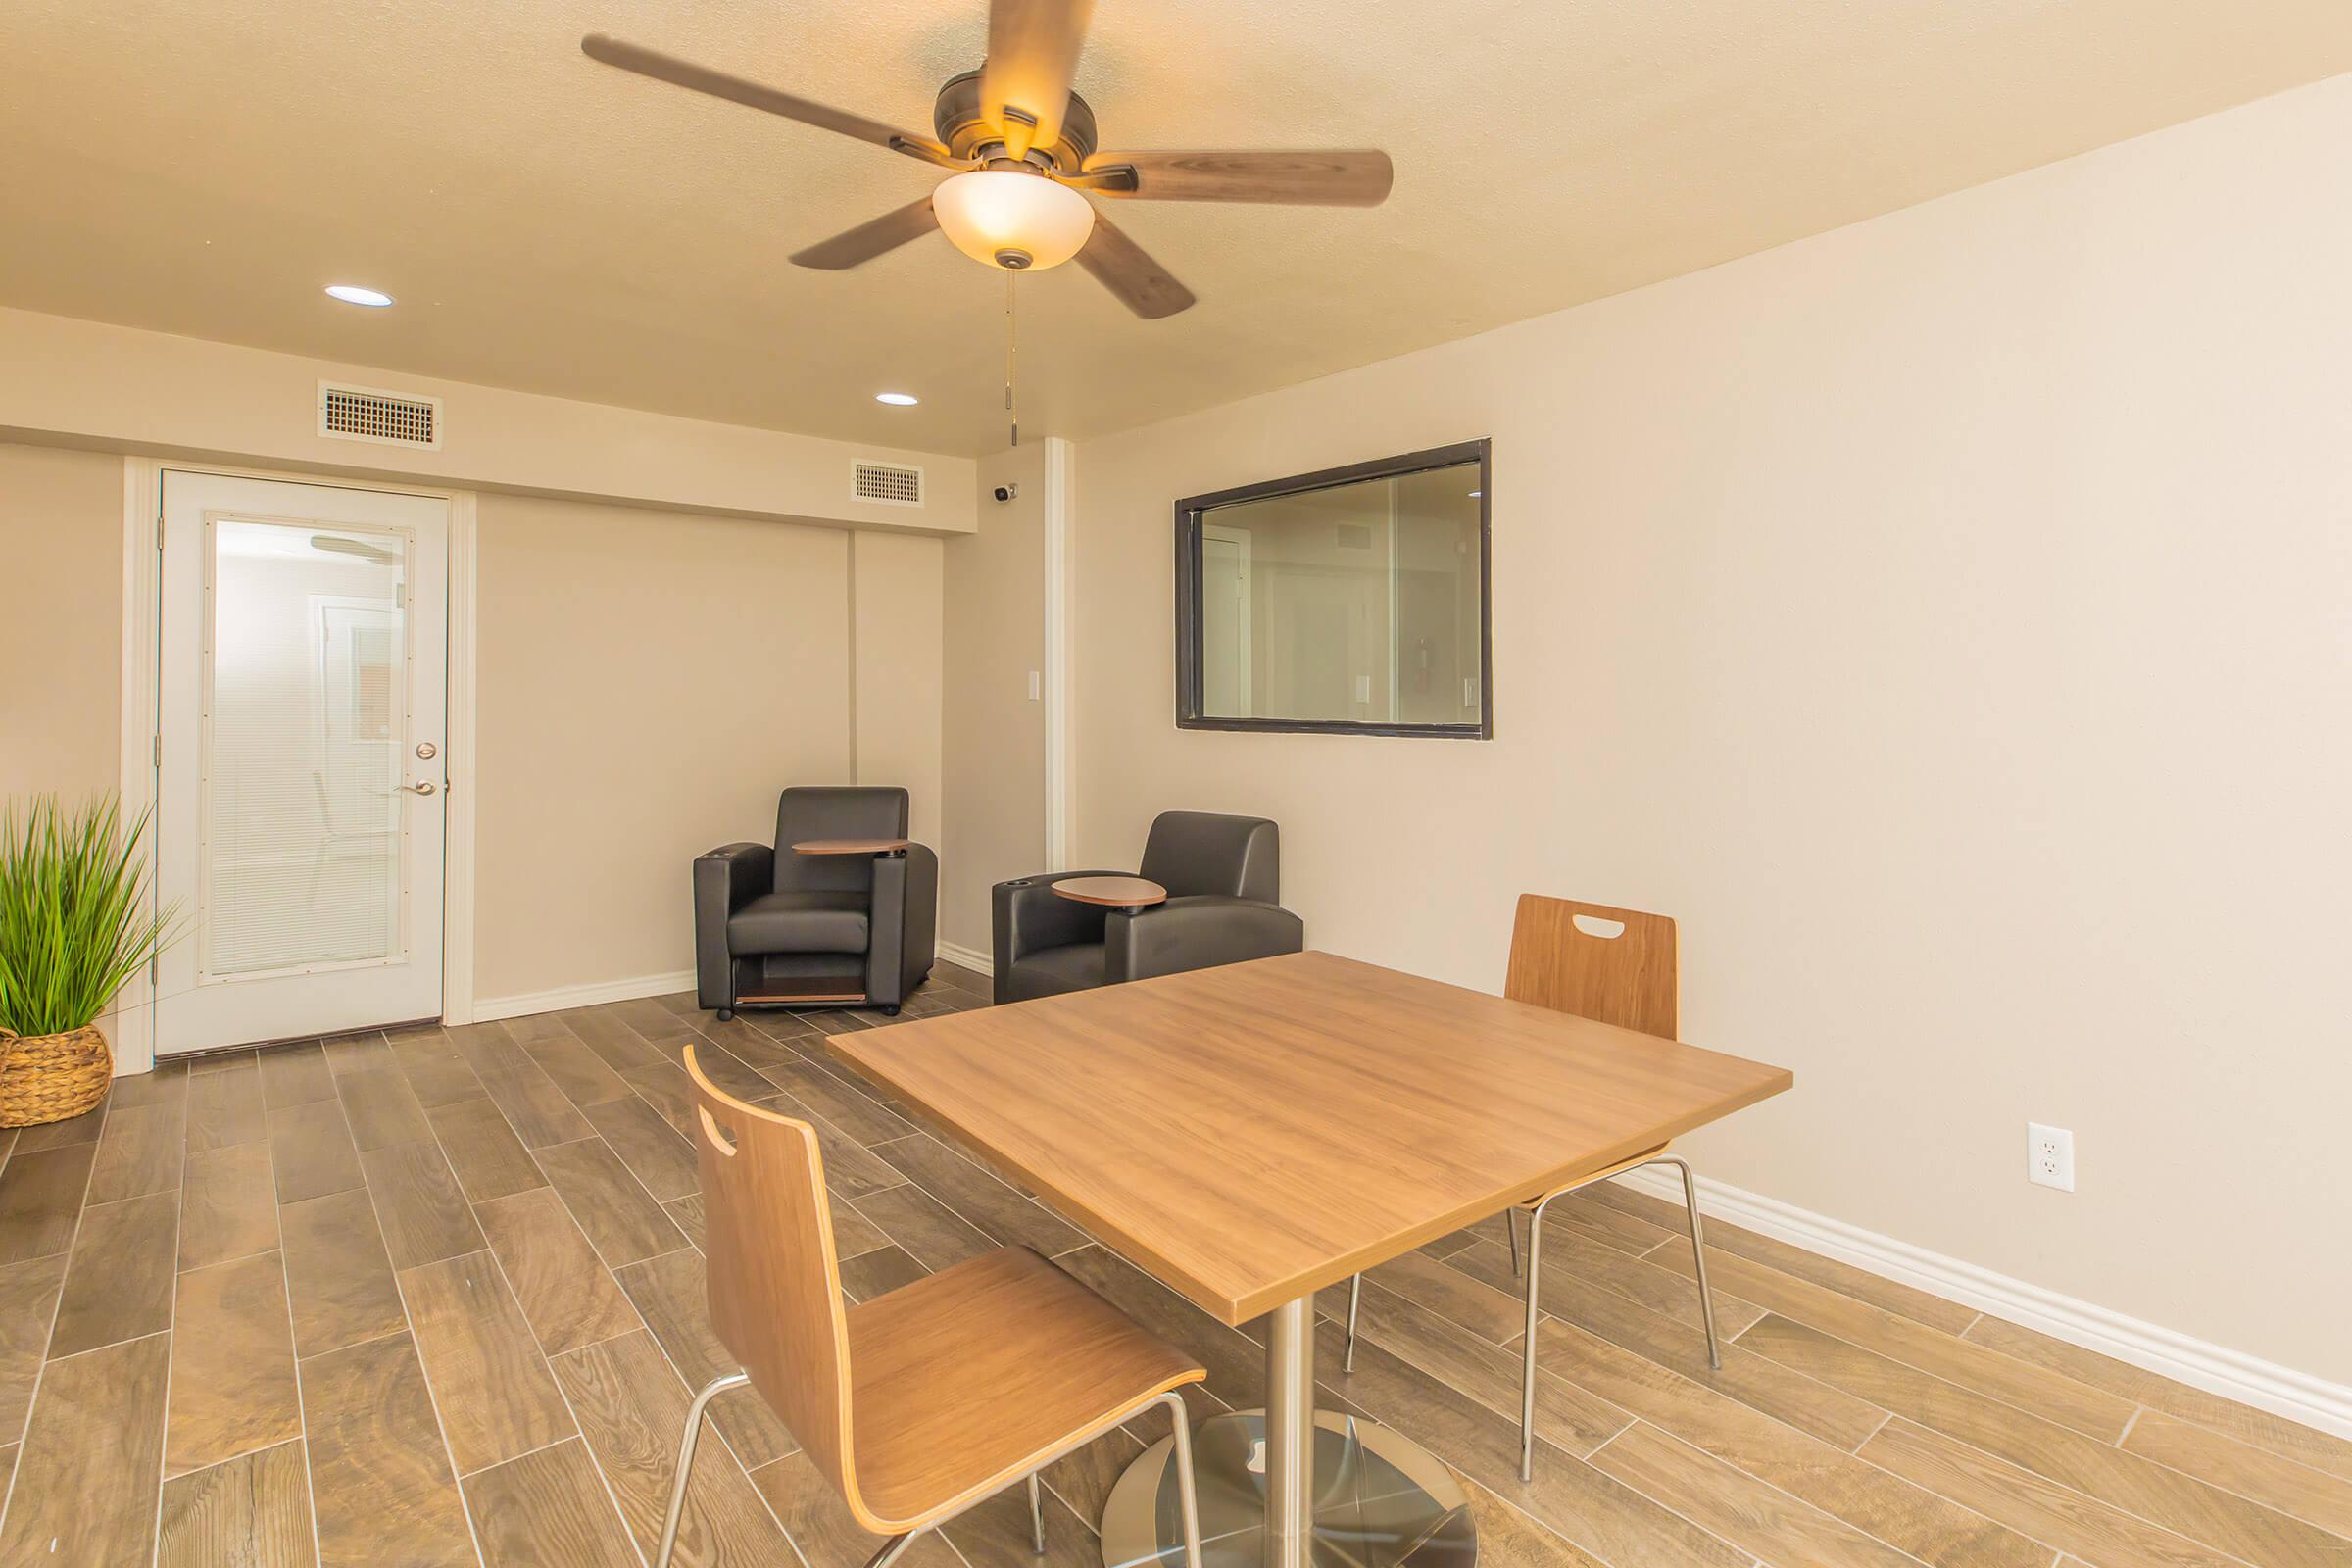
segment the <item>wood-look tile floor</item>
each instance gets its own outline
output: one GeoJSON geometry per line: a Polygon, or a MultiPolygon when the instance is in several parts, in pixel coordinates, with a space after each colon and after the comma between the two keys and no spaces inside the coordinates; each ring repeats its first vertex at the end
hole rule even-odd
{"type": "MultiPolygon", "coordinates": [[[[635,1565],[652,1550],[689,1391],[728,1364],[704,1316],[699,1206],[678,1048],[691,1040],[729,1087],[814,1123],[824,1141],[847,1289],[862,1299],[999,1244],[1027,1244],[1204,1359],[1201,1411],[1258,1403],[1263,1361],[1252,1332],[1220,1326],[958,1153],[829,1059],[824,1035],[887,1022],[863,1013],[758,1014],[722,1025],[677,996],[456,1029],[408,1029],[207,1059],[120,1082],[100,1112],[0,1142],[0,1463],[11,1475],[0,1565],[635,1565]]],[[[1444,1240],[1370,1274],[1356,1370],[1341,1372],[1337,1325],[1325,1322],[1319,1361],[1326,1399],[1393,1424],[1453,1467],[1477,1509],[1486,1565],[1940,1565],[1988,1568],[2352,1565],[2352,1446],[1722,1223],[1711,1227],[1710,1262],[1727,1348],[1721,1372],[1707,1369],[1679,1209],[1613,1186],[1555,1205],[1544,1236],[1538,1476],[1516,1480],[1518,1290],[1498,1221],[1444,1240]]],[[[722,1397],[694,1483],[680,1564],[856,1568],[871,1549],[784,1430],[747,1389],[722,1397]]],[[[1093,1568],[1095,1522],[1113,1478],[1154,1433],[1139,1425],[1054,1468],[1048,1563],[1093,1568]]],[[[1011,1568],[1032,1558],[1018,1494],[972,1512],[906,1559],[925,1568],[1011,1568]]],[[[943,964],[909,1013],[983,1005],[985,981],[943,964]]]]}

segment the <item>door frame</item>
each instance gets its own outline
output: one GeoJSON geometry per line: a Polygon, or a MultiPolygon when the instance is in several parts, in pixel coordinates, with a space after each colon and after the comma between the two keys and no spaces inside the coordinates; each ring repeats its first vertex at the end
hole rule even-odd
{"type": "MultiPolygon", "coordinates": [[[[126,818],[155,810],[159,803],[160,724],[158,667],[161,643],[161,531],[164,473],[177,471],[434,498],[448,505],[448,633],[442,1022],[470,1024],[474,1001],[477,500],[475,491],[434,485],[197,461],[125,456],[123,460],[123,563],[122,633],[120,793],[126,818]]],[[[117,1075],[146,1072],[155,1064],[153,966],[138,973],[116,998],[111,1031],[117,1075]]]]}
{"type": "Polygon", "coordinates": [[[1043,678],[1042,695],[1045,707],[1044,839],[1046,868],[1056,871],[1071,868],[1075,811],[1075,749],[1071,734],[1074,698],[1072,648],[1074,606],[1073,447],[1065,437],[1049,436],[1043,439],[1042,530],[1043,678]]]}

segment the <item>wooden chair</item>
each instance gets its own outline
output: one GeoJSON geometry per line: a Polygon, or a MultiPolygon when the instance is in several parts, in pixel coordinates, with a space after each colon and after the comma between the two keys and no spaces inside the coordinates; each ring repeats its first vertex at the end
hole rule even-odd
{"type": "Polygon", "coordinates": [[[1180,1389],[1206,1377],[1200,1361],[1145,1333],[1104,1300],[1028,1249],[1007,1247],[845,1309],[818,1143],[809,1125],[745,1104],[718,1091],[702,1072],[690,1047],[684,1056],[698,1105],[701,1183],[706,1208],[709,1310],[716,1336],[744,1369],[704,1386],[690,1406],[655,1568],[669,1565],[704,1413],[716,1394],[750,1382],[785,1423],[864,1530],[889,1538],[867,1567],[885,1568],[923,1533],[1027,1477],[1036,1548],[1045,1550],[1038,1471],[1157,1402],[1171,1410],[1188,1568],[1201,1568],[1188,1416],[1180,1389]]]}
{"type": "MultiPolygon", "coordinates": [[[[1518,901],[1505,986],[1505,997],[1671,1040],[1677,1036],[1679,1004],[1676,926],[1670,917],[1525,893],[1518,901]]],[[[1662,1145],[1577,1178],[1566,1187],[1532,1197],[1505,1214],[1515,1273],[1520,1266],[1517,1214],[1529,1214],[1522,1402],[1522,1480],[1532,1480],[1541,1224],[1552,1200],[1626,1171],[1651,1164],[1674,1164],[1681,1172],[1710,1365],[1721,1370],[1720,1349],[1705,1267],[1702,1230],[1691,1168],[1662,1145]]],[[[1346,1366],[1351,1371],[1362,1282],[1360,1273],[1351,1282],[1346,1341],[1346,1366]]]]}

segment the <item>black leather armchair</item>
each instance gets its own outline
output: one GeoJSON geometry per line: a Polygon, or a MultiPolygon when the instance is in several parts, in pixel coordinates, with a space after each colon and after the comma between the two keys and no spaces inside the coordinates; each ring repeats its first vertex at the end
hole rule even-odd
{"type": "Polygon", "coordinates": [[[1067,876],[1131,874],[1121,871],[1076,871],[1029,877],[997,884],[992,893],[994,1001],[1003,1004],[1299,951],[1303,945],[1303,921],[1278,905],[1278,825],[1262,818],[1194,812],[1166,812],[1156,818],[1149,834],[1140,874],[1169,891],[1166,902],[1130,912],[1077,902],[1054,894],[1051,883],[1067,876]]]}
{"type": "Polygon", "coordinates": [[[726,1019],[741,1005],[867,1004],[893,1015],[934,964],[938,869],[936,853],[919,843],[890,856],[812,856],[794,853],[792,844],[815,839],[903,838],[907,831],[909,797],[904,788],[786,788],[779,801],[775,846],[737,842],[697,858],[692,870],[699,1004],[726,1019]]]}

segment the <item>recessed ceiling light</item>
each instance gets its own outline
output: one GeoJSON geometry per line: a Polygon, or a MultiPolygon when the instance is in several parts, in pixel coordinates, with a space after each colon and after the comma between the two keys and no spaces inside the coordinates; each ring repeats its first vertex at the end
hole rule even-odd
{"type": "Polygon", "coordinates": [[[370,308],[385,308],[394,304],[393,297],[380,291],[357,285],[345,284],[328,285],[324,291],[328,296],[344,303],[370,308]]]}
{"type": "Polygon", "coordinates": [[[902,392],[883,392],[876,394],[876,401],[890,406],[915,406],[919,400],[913,395],[902,392]]]}

